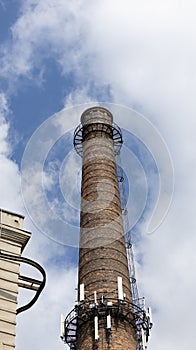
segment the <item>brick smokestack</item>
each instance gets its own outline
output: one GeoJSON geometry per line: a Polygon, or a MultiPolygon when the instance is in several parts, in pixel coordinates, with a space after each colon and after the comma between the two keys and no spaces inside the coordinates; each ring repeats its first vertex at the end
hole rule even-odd
{"type": "Polygon", "coordinates": [[[114,126],[112,114],[106,109],[101,107],[93,107],[85,111],[81,117],[81,134],[82,172],[81,199],[80,242],[79,266],[78,298],[80,305],[78,311],[76,350],[104,350],[108,349],[115,350],[136,350],[137,346],[136,333],[132,316],[126,317],[126,304],[132,301],[126,249],[125,244],[121,209],[115,158],[115,148],[119,146],[122,140],[119,128],[114,126]]]}

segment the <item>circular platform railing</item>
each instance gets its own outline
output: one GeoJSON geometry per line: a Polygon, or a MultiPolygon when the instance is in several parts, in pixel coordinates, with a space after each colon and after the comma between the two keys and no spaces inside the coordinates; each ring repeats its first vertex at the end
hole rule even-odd
{"type": "Polygon", "coordinates": [[[125,300],[121,301],[117,299],[110,299],[106,298],[104,303],[99,303],[95,304],[94,300],[87,300],[81,303],[74,308],[67,316],[64,323],[64,337],[61,337],[65,343],[69,345],[70,349],[76,349],[77,333],[77,328],[82,326],[85,323],[92,320],[96,316],[103,319],[105,315],[105,319],[109,313],[113,320],[122,320],[126,322],[132,326],[137,332],[140,332],[142,328],[146,334],[149,334],[149,330],[151,329],[151,325],[148,317],[143,309],[137,305],[131,302],[125,300]]]}
{"type": "Polygon", "coordinates": [[[114,142],[114,149],[115,155],[119,154],[123,142],[121,129],[114,123],[113,122],[112,126],[100,123],[92,123],[94,124],[85,125],[85,127],[82,126],[82,124],[79,124],[74,133],[74,141],[73,141],[76,152],[82,157],[83,155],[83,146],[82,144],[84,140],[84,134],[85,136],[88,132],[97,131],[106,133],[112,137],[114,142]]]}

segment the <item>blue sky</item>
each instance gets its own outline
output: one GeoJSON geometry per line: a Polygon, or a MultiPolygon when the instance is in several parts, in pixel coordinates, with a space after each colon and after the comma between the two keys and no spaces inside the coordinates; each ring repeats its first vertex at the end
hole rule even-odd
{"type": "MultiPolygon", "coordinates": [[[[72,307],[75,299],[77,250],[55,242],[41,232],[49,220],[42,200],[39,184],[43,174],[45,190],[51,205],[71,219],[78,207],[74,208],[79,198],[78,183],[81,160],[70,148],[71,137],[69,132],[79,124],[80,115],[86,106],[93,105],[95,101],[106,103],[108,108],[112,110],[116,123],[124,129],[125,145],[122,156],[129,184],[134,187],[133,202],[130,197],[129,208],[131,213],[140,214],[141,221],[133,230],[142,236],[135,249],[137,272],[141,293],[146,295],[148,303],[155,309],[155,325],[149,349],[170,350],[194,347],[194,312],[189,316],[189,324],[181,322],[183,315],[193,309],[196,286],[193,266],[196,264],[194,251],[195,241],[195,178],[196,174],[195,159],[195,134],[196,42],[195,4],[193,0],[181,1],[158,1],[99,0],[95,3],[84,0],[0,0],[0,155],[1,159],[0,188],[1,207],[25,214],[25,228],[33,232],[31,241],[23,254],[38,261],[45,267],[48,277],[47,287],[39,301],[32,310],[18,317],[16,350],[47,348],[59,350],[65,348],[59,339],[59,316],[62,311],[65,315],[72,307]],[[147,223],[157,192],[157,172],[162,179],[161,212],[169,203],[172,179],[171,165],[168,161],[168,149],[174,167],[175,187],[172,203],[165,219],[153,234],[147,234],[147,223]],[[20,176],[22,160],[26,159],[33,167],[31,186],[21,193],[20,176]],[[71,205],[68,211],[55,191],[58,175],[53,172],[60,169],[61,191],[71,205]],[[141,189],[146,192],[145,173],[152,191],[148,195],[149,200],[146,212],[142,211],[141,189]],[[39,221],[30,219],[31,209],[22,199],[22,195],[28,197],[40,212],[39,221]],[[35,162],[44,152],[48,153],[44,167],[35,166],[35,162]],[[65,155],[62,154],[64,145],[61,136],[66,132],[65,155]],[[66,179],[62,171],[69,168],[66,179]],[[54,147],[55,136],[59,140],[54,147]],[[28,151],[32,146],[32,158],[28,151]],[[55,154],[56,163],[52,162],[55,154]],[[183,333],[183,339],[178,336],[183,333]],[[43,138],[39,139],[42,132],[43,138]]],[[[21,293],[20,302],[27,298],[21,293]]]]}

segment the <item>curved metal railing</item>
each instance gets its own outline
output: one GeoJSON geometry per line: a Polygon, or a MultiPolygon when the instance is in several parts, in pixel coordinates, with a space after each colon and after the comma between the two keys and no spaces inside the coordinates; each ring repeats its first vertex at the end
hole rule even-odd
{"type": "Polygon", "coordinates": [[[36,268],[42,274],[43,280],[41,281],[22,276],[19,277],[21,277],[20,279],[26,282],[28,282],[32,284],[32,286],[24,283],[25,284],[21,285],[22,287],[34,290],[37,291],[35,295],[29,303],[17,309],[16,312],[18,314],[22,312],[27,310],[35,304],[45,286],[46,280],[46,274],[44,268],[36,262],[30,259],[13,255],[5,254],[0,252],[0,258],[7,260],[22,262],[32,266],[36,268]],[[39,286],[33,288],[33,284],[35,284],[39,286]]]}
{"type": "MultiPolygon", "coordinates": [[[[103,131],[109,134],[110,134],[113,139],[114,143],[114,149],[115,155],[119,154],[122,146],[123,141],[122,137],[122,133],[120,128],[117,124],[113,123],[111,126],[100,123],[97,123],[93,124],[85,125],[85,130],[91,127],[93,131],[103,131]]],[[[76,151],[82,158],[83,154],[83,145],[82,147],[83,140],[83,136],[84,128],[82,124],[79,124],[74,133],[73,143],[76,151]]]]}
{"type": "Polygon", "coordinates": [[[91,320],[96,316],[103,318],[104,316],[107,317],[108,313],[111,315],[112,319],[120,319],[125,321],[131,325],[139,334],[142,328],[147,335],[152,326],[148,317],[144,309],[143,309],[136,304],[132,302],[126,300],[122,300],[111,298],[106,298],[101,302],[95,303],[94,299],[88,299],[76,305],[74,309],[72,309],[65,319],[64,326],[64,337],[62,337],[63,341],[69,345],[71,349],[76,349],[77,332],[77,328],[80,327],[85,323],[91,320]]]}

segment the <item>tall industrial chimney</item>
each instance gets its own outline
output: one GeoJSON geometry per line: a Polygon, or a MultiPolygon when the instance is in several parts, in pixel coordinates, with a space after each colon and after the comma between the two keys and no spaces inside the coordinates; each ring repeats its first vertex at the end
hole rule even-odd
{"type": "Polygon", "coordinates": [[[82,158],[81,210],[80,223],[80,240],[78,286],[78,300],[75,307],[65,319],[62,337],[71,349],[84,350],[134,350],[138,349],[145,350],[151,321],[145,310],[141,309],[138,301],[134,300],[130,280],[130,270],[128,265],[127,252],[123,226],[121,205],[116,166],[115,155],[119,153],[122,143],[122,136],[120,128],[114,124],[112,113],[103,107],[93,107],[86,110],[81,117],[81,123],[76,130],[74,136],[74,145],[77,152],[82,158]]]}

